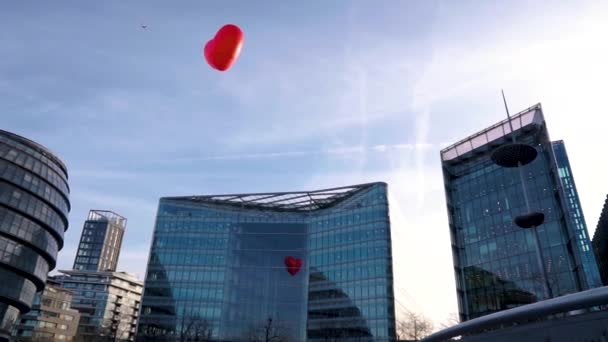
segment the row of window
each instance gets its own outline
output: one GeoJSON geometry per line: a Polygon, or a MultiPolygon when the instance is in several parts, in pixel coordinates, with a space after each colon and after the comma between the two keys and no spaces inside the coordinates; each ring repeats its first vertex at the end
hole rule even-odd
{"type": "Polygon", "coordinates": [[[198,236],[196,237],[178,236],[163,235],[154,237],[153,244],[153,248],[172,249],[181,249],[179,250],[194,248],[203,248],[205,249],[210,248],[219,249],[226,248],[228,244],[228,238],[220,236],[198,236]]]}
{"type": "Polygon", "coordinates": [[[388,221],[388,213],[387,204],[383,205],[379,205],[369,210],[358,210],[349,215],[330,215],[319,218],[311,219],[310,228],[311,233],[318,233],[333,229],[371,223],[378,221],[388,221]]]}
{"type": "Polygon", "coordinates": [[[65,176],[65,179],[67,179],[67,175],[63,168],[55,161],[47,155],[47,152],[42,153],[35,149],[17,140],[15,140],[7,136],[0,135],[0,143],[5,144],[12,147],[18,148],[19,150],[28,154],[43,162],[57,172],[65,176]]]}
{"type": "Polygon", "coordinates": [[[156,234],[153,241],[153,248],[173,249],[196,248],[226,248],[230,243],[230,247],[234,249],[268,249],[270,245],[275,250],[301,249],[306,247],[306,237],[301,234],[293,234],[277,232],[276,233],[252,234],[234,234],[232,238],[228,238],[225,234],[209,235],[194,234],[190,235],[174,235],[156,234]]]}
{"type": "Polygon", "coordinates": [[[105,236],[107,225],[105,222],[93,221],[85,221],[85,222],[82,235],[92,235],[105,236]]]}
{"type": "Polygon", "coordinates": [[[376,319],[383,319],[391,317],[393,313],[389,313],[385,305],[373,305],[364,307],[354,306],[350,306],[344,307],[309,310],[308,318],[312,323],[316,320],[325,320],[341,318],[353,318],[376,319]]]}
{"type": "MultiPolygon", "coordinates": [[[[197,233],[208,232],[213,232],[222,233],[231,230],[238,232],[241,224],[246,223],[269,223],[274,221],[265,216],[248,218],[244,216],[234,216],[224,220],[188,218],[169,216],[160,216],[157,221],[155,233],[186,233],[193,232],[197,233]]],[[[332,228],[356,225],[378,220],[386,220],[387,216],[387,206],[383,205],[370,208],[359,209],[347,214],[343,213],[339,213],[332,215],[325,215],[318,217],[314,216],[308,219],[286,220],[282,215],[272,224],[278,224],[309,223],[312,232],[320,232],[332,228]]],[[[297,230],[292,233],[299,233],[297,230]]]]}
{"type": "MultiPolygon", "coordinates": [[[[524,288],[531,287],[520,284],[535,283],[540,281],[542,277],[535,264],[521,264],[514,270],[503,269],[488,271],[481,271],[478,273],[466,275],[466,282],[467,290],[486,289],[503,286],[506,284],[517,284],[524,288]]],[[[560,273],[557,269],[547,273],[555,293],[565,294],[574,290],[576,286],[574,279],[575,274],[568,270],[560,273]]],[[[458,276],[459,282],[462,277],[458,276]]],[[[463,290],[459,285],[459,290],[463,290]]]]}
{"type": "Polygon", "coordinates": [[[43,179],[19,168],[13,164],[0,159],[0,178],[11,182],[36,194],[55,206],[56,210],[66,216],[69,211],[69,204],[67,199],[62,194],[43,179]]]}
{"type": "Polygon", "coordinates": [[[56,318],[67,321],[72,321],[74,320],[74,316],[66,314],[53,312],[51,311],[42,311],[40,314],[41,317],[48,318],[56,318]]]}
{"type": "MultiPolygon", "coordinates": [[[[472,200],[492,196],[500,196],[505,193],[517,188],[521,189],[521,181],[519,177],[519,170],[510,170],[500,171],[489,177],[479,178],[469,182],[460,182],[461,179],[455,179],[451,185],[451,199],[454,204],[463,203],[472,200]]],[[[539,169],[535,170],[529,169],[524,169],[524,182],[530,193],[538,193],[547,190],[553,191],[555,185],[553,180],[549,174],[545,173],[545,169],[539,169]]]]}
{"type": "Polygon", "coordinates": [[[216,301],[214,302],[222,301],[223,295],[223,287],[209,287],[213,285],[207,285],[201,288],[191,287],[179,287],[179,285],[168,288],[158,288],[150,289],[145,292],[147,296],[145,300],[145,304],[155,304],[160,303],[171,304],[180,301],[216,301]],[[166,293],[169,295],[160,297],[155,294],[166,293]]]}
{"type": "Polygon", "coordinates": [[[333,289],[326,289],[318,291],[311,291],[309,294],[309,300],[311,303],[317,301],[323,301],[343,298],[347,298],[351,300],[356,300],[358,302],[364,299],[373,298],[387,298],[388,290],[386,284],[369,282],[367,283],[356,282],[352,283],[341,284],[333,289]]]}
{"type": "Polygon", "coordinates": [[[364,261],[369,259],[384,258],[388,258],[390,257],[386,240],[378,240],[367,243],[337,248],[334,250],[324,250],[312,252],[310,258],[310,264],[316,267],[325,266],[357,261],[364,261]]]}
{"type": "Polygon", "coordinates": [[[310,249],[327,248],[331,248],[343,244],[347,244],[376,239],[387,239],[388,228],[386,222],[379,223],[367,224],[356,227],[350,227],[347,229],[343,229],[320,233],[311,235],[310,240],[310,249]]]}
{"type": "Polygon", "coordinates": [[[99,257],[100,255],[100,250],[98,249],[83,249],[79,248],[78,251],[77,256],[82,256],[99,257]]]}
{"type": "Polygon", "coordinates": [[[226,265],[226,258],[223,250],[217,250],[215,254],[213,250],[200,250],[190,251],[183,249],[185,250],[175,250],[169,253],[162,252],[153,254],[150,260],[150,266],[155,265],[189,265],[196,266],[194,265],[209,266],[222,266],[226,265]]]}
{"type": "Polygon", "coordinates": [[[205,233],[224,233],[229,230],[231,223],[219,222],[212,220],[206,220],[168,216],[158,218],[155,229],[155,234],[169,233],[172,235],[179,234],[198,233],[196,234],[205,233]]]}
{"type": "Polygon", "coordinates": [[[37,326],[41,328],[46,328],[53,329],[57,328],[61,330],[67,330],[67,325],[63,324],[59,324],[51,322],[42,321],[38,321],[38,322],[37,326]]]}
{"type": "Polygon", "coordinates": [[[389,264],[387,258],[381,258],[381,259],[362,261],[364,262],[356,262],[349,264],[325,266],[321,267],[315,267],[311,268],[311,283],[319,281],[327,281],[331,282],[338,281],[347,281],[372,278],[382,278],[386,279],[391,274],[388,268],[389,264]],[[315,270],[319,273],[314,273],[312,270],[315,270]]]}
{"type": "Polygon", "coordinates": [[[33,275],[43,282],[45,281],[49,270],[49,264],[37,253],[32,249],[0,235],[0,262],[11,266],[33,275]]]}
{"type": "Polygon", "coordinates": [[[101,249],[103,245],[102,243],[89,243],[83,242],[79,244],[79,249],[94,249],[101,250],[101,249]]]}
{"type": "Polygon", "coordinates": [[[104,243],[104,236],[89,236],[83,235],[81,238],[81,242],[95,243],[102,244],[104,243]]]}
{"type": "Polygon", "coordinates": [[[96,281],[96,284],[72,282],[74,279],[70,279],[71,281],[64,281],[62,286],[66,288],[71,289],[74,291],[75,296],[84,296],[84,293],[87,293],[87,296],[93,296],[88,293],[100,293],[99,297],[106,296],[112,300],[116,300],[116,296],[131,297],[132,294],[134,298],[139,298],[138,294],[143,288],[139,285],[125,287],[132,290],[125,290],[112,282],[112,286],[104,285],[108,283],[108,279],[102,280],[98,279],[89,281],[96,281]]]}
{"type": "Polygon", "coordinates": [[[270,222],[281,223],[305,223],[309,215],[302,213],[282,213],[278,214],[268,211],[257,211],[253,210],[249,211],[233,210],[229,206],[224,209],[212,208],[207,208],[200,204],[188,205],[181,203],[175,203],[171,200],[161,199],[157,217],[157,220],[161,220],[182,218],[187,220],[202,221],[225,222],[256,223],[266,223],[270,222]]]}
{"type": "MultiPolygon", "coordinates": [[[[0,136],[0,159],[5,159],[11,161],[20,166],[38,175],[42,178],[48,181],[66,195],[69,194],[69,188],[67,182],[67,180],[60,176],[59,171],[55,169],[58,167],[53,163],[45,163],[39,159],[28,154],[12,148],[7,145],[12,145],[15,143],[3,141],[4,137],[0,136]]],[[[19,149],[23,150],[20,145],[19,149]]]]}
{"type": "MultiPolygon", "coordinates": [[[[458,243],[460,245],[470,244],[487,240],[493,240],[505,236],[517,234],[523,230],[516,226],[513,222],[512,214],[507,213],[501,216],[496,216],[477,220],[470,223],[456,226],[458,243]]],[[[536,229],[543,230],[546,225],[556,225],[561,226],[560,222],[552,219],[547,218],[543,224],[536,229]]],[[[520,236],[516,241],[519,241],[520,236]]]]}
{"type": "Polygon", "coordinates": [[[46,252],[53,258],[57,257],[58,249],[58,244],[54,237],[46,230],[36,223],[14,212],[0,206],[0,231],[2,231],[26,241],[46,252]]]}
{"type": "MultiPolygon", "coordinates": [[[[498,260],[506,258],[515,257],[521,254],[529,253],[535,250],[534,234],[530,231],[516,232],[500,236],[494,239],[486,240],[466,245],[460,252],[460,263],[467,265],[474,265],[493,260],[498,260]]],[[[560,247],[566,245],[562,235],[549,226],[553,230],[548,232],[544,230],[539,232],[539,237],[541,248],[545,249],[550,248],[557,248],[561,251],[565,247],[560,247]]]]}
{"type": "Polygon", "coordinates": [[[10,184],[0,182],[0,186],[3,190],[0,194],[0,202],[28,214],[41,221],[51,228],[62,237],[66,228],[67,222],[62,219],[56,211],[42,201],[32,195],[10,184]]]}
{"type": "Polygon", "coordinates": [[[96,264],[99,262],[99,258],[91,257],[92,258],[86,257],[76,257],[75,261],[77,262],[75,263],[88,264],[96,264]]]}
{"type": "Polygon", "coordinates": [[[42,339],[64,340],[67,340],[67,336],[63,334],[57,334],[46,332],[35,331],[29,330],[20,330],[22,329],[18,330],[16,334],[17,336],[28,337],[32,337],[42,339]]]}
{"type": "MultiPolygon", "coordinates": [[[[513,171],[508,169],[501,167],[493,162],[491,159],[491,153],[474,155],[474,158],[452,165],[448,164],[451,174],[458,177],[458,179],[464,179],[465,181],[469,181],[489,175],[491,175],[498,171],[513,171]]],[[[526,143],[535,147],[540,152],[544,150],[543,146],[535,141],[535,137],[529,136],[527,137],[521,137],[518,139],[520,143],[526,143]]],[[[527,169],[533,168],[537,168],[548,161],[541,152],[537,158],[533,163],[527,165],[527,169]]]]}
{"type": "MultiPolygon", "coordinates": [[[[514,256],[493,260],[487,260],[473,267],[482,268],[499,274],[502,278],[507,280],[516,279],[520,277],[528,277],[526,272],[538,272],[535,251],[514,256]],[[532,269],[527,271],[520,270],[521,265],[528,265],[532,269]]],[[[557,247],[546,248],[542,250],[547,270],[549,272],[557,271],[558,272],[573,270],[573,264],[567,251],[564,246],[555,246],[557,247]]]]}
{"type": "Polygon", "coordinates": [[[36,289],[35,285],[30,281],[22,277],[7,269],[0,266],[0,277],[2,286],[0,288],[0,293],[3,297],[12,299],[26,303],[31,303],[35,297],[36,289]]]}
{"type": "MultiPolygon", "coordinates": [[[[486,197],[473,200],[454,207],[453,217],[454,221],[457,225],[490,217],[501,217],[510,213],[513,217],[516,215],[527,212],[527,210],[524,198],[520,191],[519,196],[510,197],[506,197],[504,203],[500,200],[492,202],[486,197]]],[[[557,204],[552,194],[538,194],[538,196],[529,196],[531,209],[540,210],[549,215],[560,208],[557,204]]]]}
{"type": "Polygon", "coordinates": [[[60,309],[62,310],[66,310],[70,308],[70,302],[46,297],[42,297],[40,301],[41,306],[52,308],[60,309]]]}
{"type": "Polygon", "coordinates": [[[151,306],[144,303],[142,305],[142,316],[140,320],[143,323],[146,319],[146,315],[153,319],[155,315],[179,317],[199,317],[211,320],[216,320],[220,318],[221,310],[221,303],[208,303],[203,306],[199,303],[186,302],[179,305],[172,306],[169,308],[163,308],[160,306],[151,306]]]}
{"type": "Polygon", "coordinates": [[[181,269],[174,270],[172,269],[167,271],[156,271],[152,270],[148,272],[148,276],[145,281],[157,280],[161,281],[182,282],[186,282],[190,281],[195,282],[223,282],[226,274],[222,271],[202,270],[194,271],[196,270],[179,270],[181,269]]]}

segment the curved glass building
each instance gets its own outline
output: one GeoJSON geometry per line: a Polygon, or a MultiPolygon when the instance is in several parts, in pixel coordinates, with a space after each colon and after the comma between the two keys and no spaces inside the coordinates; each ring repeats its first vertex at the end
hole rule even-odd
{"type": "Polygon", "coordinates": [[[147,341],[176,341],[194,339],[220,341],[395,341],[395,317],[389,216],[386,183],[372,183],[361,185],[308,192],[274,193],[161,198],[159,206],[145,283],[137,338],[147,341]]]}
{"type": "Polygon", "coordinates": [[[29,311],[36,293],[44,289],[48,272],[55,267],[57,254],[63,245],[63,237],[68,225],[68,213],[70,209],[68,179],[67,169],[63,162],[43,146],[20,136],[0,130],[0,314],[0,341],[9,337],[12,325],[19,314],[29,311]]]}

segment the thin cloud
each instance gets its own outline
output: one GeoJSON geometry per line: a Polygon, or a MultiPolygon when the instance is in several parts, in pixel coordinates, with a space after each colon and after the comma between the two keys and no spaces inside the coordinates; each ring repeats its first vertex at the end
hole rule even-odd
{"type": "Polygon", "coordinates": [[[179,157],[167,159],[159,159],[150,162],[157,164],[170,163],[210,161],[226,161],[252,159],[266,159],[291,158],[320,155],[320,156],[364,154],[370,152],[378,152],[382,153],[391,150],[424,150],[435,147],[433,144],[425,143],[417,143],[415,144],[398,144],[376,145],[370,147],[360,146],[341,147],[311,150],[254,153],[234,154],[212,156],[188,157],[179,157]]]}

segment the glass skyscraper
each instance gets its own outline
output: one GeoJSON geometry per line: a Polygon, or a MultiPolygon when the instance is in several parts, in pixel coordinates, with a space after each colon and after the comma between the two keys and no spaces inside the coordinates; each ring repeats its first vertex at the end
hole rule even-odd
{"type": "Polygon", "coordinates": [[[70,209],[67,168],[62,161],[41,145],[20,136],[0,130],[0,341],[8,340],[12,326],[19,314],[30,310],[35,294],[43,290],[47,279],[48,272],[55,267],[58,252],[63,246],[64,233],[68,226],[68,213],[70,209]]]}
{"type": "Polygon", "coordinates": [[[514,132],[512,133],[508,121],[504,120],[442,150],[441,155],[451,238],[460,317],[462,321],[525,304],[545,299],[548,293],[558,296],[600,286],[598,271],[590,245],[586,227],[563,141],[551,142],[540,103],[511,117],[514,132]],[[539,240],[548,279],[544,279],[542,270],[537,260],[534,233],[531,229],[523,229],[514,224],[514,217],[527,213],[519,173],[516,168],[504,168],[495,164],[490,157],[497,147],[510,142],[511,134],[521,143],[533,146],[538,155],[534,161],[522,167],[531,209],[544,215],[544,223],[538,226],[539,240]],[[551,291],[544,292],[547,283],[551,291]]]}
{"type": "Polygon", "coordinates": [[[192,339],[220,341],[266,341],[268,336],[277,341],[394,341],[395,327],[390,230],[386,183],[373,183],[347,187],[307,192],[178,197],[164,198],[160,200],[147,272],[137,337],[147,341],[176,341],[192,339]]]}
{"type": "Polygon", "coordinates": [[[73,268],[75,270],[100,271],[116,271],[119,256],[127,219],[111,211],[103,210],[90,210],[87,220],[85,221],[73,268]]]}

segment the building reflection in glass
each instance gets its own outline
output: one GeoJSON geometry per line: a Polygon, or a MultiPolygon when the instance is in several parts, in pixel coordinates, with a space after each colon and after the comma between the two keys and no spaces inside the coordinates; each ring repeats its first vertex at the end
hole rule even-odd
{"type": "Polygon", "coordinates": [[[498,311],[513,308],[522,305],[533,303],[537,301],[536,296],[532,293],[521,288],[513,281],[508,281],[503,279],[494,273],[479,267],[471,266],[473,267],[465,267],[464,271],[467,283],[467,288],[470,293],[471,298],[469,312],[476,312],[477,316],[481,316],[498,311]]]}
{"type": "Polygon", "coordinates": [[[195,340],[232,341],[254,341],[265,335],[274,336],[276,341],[327,341],[333,337],[346,341],[394,341],[394,316],[390,238],[386,183],[373,183],[364,185],[310,192],[161,198],[146,279],[138,332],[141,339],[165,341],[195,340]],[[301,260],[302,267],[291,275],[285,263],[286,256],[301,260]]]}
{"type": "Polygon", "coordinates": [[[324,274],[315,268],[311,269],[310,279],[308,323],[308,338],[311,340],[321,340],[326,341],[354,339],[358,341],[373,341],[373,336],[360,308],[338,284],[326,278],[324,274]]]}

